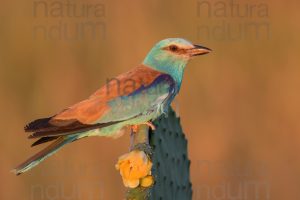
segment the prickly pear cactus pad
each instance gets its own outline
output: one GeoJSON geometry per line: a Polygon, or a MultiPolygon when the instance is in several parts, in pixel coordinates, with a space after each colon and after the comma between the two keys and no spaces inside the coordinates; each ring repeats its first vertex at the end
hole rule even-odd
{"type": "Polygon", "coordinates": [[[151,186],[145,187],[141,184],[137,187],[128,190],[126,196],[127,200],[188,200],[192,200],[192,193],[189,170],[190,164],[187,154],[187,141],[180,125],[180,119],[176,115],[174,111],[171,108],[167,116],[162,116],[153,123],[157,129],[153,130],[143,127],[134,137],[136,140],[135,144],[132,150],[144,151],[150,158],[152,162],[151,176],[154,180],[154,184],[151,184],[151,186]],[[149,145],[147,139],[144,138],[145,135],[149,138],[149,145]],[[144,133],[149,130],[149,134],[144,133]]]}
{"type": "Polygon", "coordinates": [[[172,109],[169,109],[168,117],[162,116],[153,123],[156,127],[155,131],[150,131],[150,144],[153,150],[152,159],[153,165],[152,170],[152,174],[156,182],[150,190],[149,200],[192,200],[192,189],[189,170],[190,166],[190,161],[187,154],[187,141],[180,125],[180,120],[172,109]]]}

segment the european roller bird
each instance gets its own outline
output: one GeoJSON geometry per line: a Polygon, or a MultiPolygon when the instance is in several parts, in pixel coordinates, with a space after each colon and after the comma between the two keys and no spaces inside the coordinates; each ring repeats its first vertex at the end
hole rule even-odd
{"type": "Polygon", "coordinates": [[[37,165],[48,157],[52,155],[65,145],[85,137],[94,136],[98,136],[115,137],[123,127],[135,127],[142,124],[146,124],[154,128],[150,122],[166,112],[175,96],[177,95],[180,89],[185,68],[189,60],[193,57],[211,52],[210,49],[199,45],[195,45],[185,39],[177,38],[169,38],[158,42],[150,51],[142,63],[131,70],[118,76],[95,92],[89,98],[69,107],[50,117],[34,120],[25,126],[25,132],[31,132],[28,138],[38,139],[31,145],[33,146],[52,141],[50,145],[15,168],[13,172],[18,175],[29,170],[37,165]]]}

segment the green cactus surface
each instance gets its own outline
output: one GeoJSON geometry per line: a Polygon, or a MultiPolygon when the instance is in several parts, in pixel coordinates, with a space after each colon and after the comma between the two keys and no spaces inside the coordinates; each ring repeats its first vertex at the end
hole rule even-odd
{"type": "MultiPolygon", "coordinates": [[[[147,188],[139,187],[134,189],[130,189],[127,193],[127,199],[133,199],[138,200],[142,199],[157,200],[192,200],[192,186],[190,180],[190,160],[188,159],[187,148],[187,141],[180,125],[180,120],[172,109],[170,109],[167,116],[162,116],[153,122],[156,128],[154,131],[149,130],[149,141],[151,148],[151,153],[149,154],[153,163],[152,172],[155,182],[151,188],[147,188]]],[[[137,149],[143,150],[143,148],[139,148],[137,149]]]]}
{"type": "Polygon", "coordinates": [[[155,127],[156,125],[156,130],[150,133],[150,144],[153,150],[152,160],[153,164],[152,173],[155,179],[155,184],[150,190],[149,200],[192,200],[192,188],[190,180],[190,160],[188,159],[187,148],[187,141],[183,132],[180,123],[180,119],[176,115],[174,111],[170,109],[167,118],[166,116],[162,116],[154,122],[155,127]]]}

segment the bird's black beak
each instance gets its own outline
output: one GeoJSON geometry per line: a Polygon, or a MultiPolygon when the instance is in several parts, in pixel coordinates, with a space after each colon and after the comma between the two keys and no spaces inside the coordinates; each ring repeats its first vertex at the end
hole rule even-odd
{"type": "Polygon", "coordinates": [[[194,56],[203,55],[211,52],[212,50],[206,47],[198,45],[193,45],[193,49],[192,47],[189,52],[190,54],[190,56],[194,56]]]}

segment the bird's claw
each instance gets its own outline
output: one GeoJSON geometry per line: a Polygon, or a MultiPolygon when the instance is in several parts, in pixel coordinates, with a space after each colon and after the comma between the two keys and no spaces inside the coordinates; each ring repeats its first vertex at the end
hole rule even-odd
{"type": "Polygon", "coordinates": [[[133,133],[137,133],[138,131],[138,125],[131,125],[131,129],[133,133]]]}
{"type": "Polygon", "coordinates": [[[154,124],[150,122],[146,122],[145,124],[149,126],[151,129],[151,130],[155,130],[156,128],[154,124]]]}
{"type": "Polygon", "coordinates": [[[132,132],[137,133],[138,131],[139,125],[146,125],[150,127],[152,129],[150,130],[155,130],[156,129],[155,125],[154,125],[150,122],[146,122],[138,125],[131,125],[131,128],[132,132]]]}

